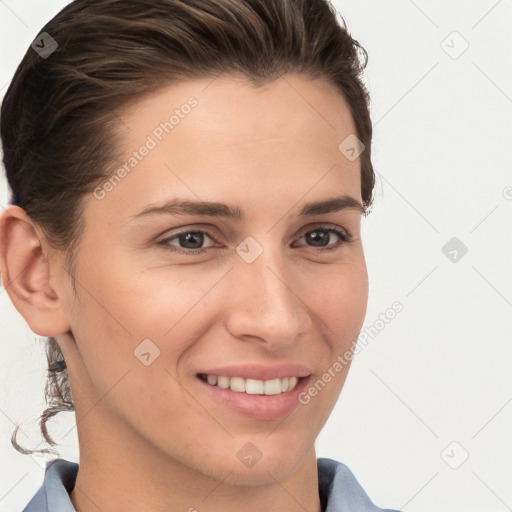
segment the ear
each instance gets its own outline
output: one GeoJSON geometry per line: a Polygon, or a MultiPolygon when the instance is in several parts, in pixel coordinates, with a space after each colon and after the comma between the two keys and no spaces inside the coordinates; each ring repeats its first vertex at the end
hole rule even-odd
{"type": "Polygon", "coordinates": [[[2,283],[15,307],[27,322],[31,330],[40,336],[51,337],[70,331],[70,326],[63,307],[64,302],[59,294],[64,295],[63,279],[55,279],[57,286],[61,285],[61,290],[52,287],[50,276],[58,275],[64,271],[60,262],[60,258],[54,258],[52,269],[44,253],[42,244],[46,242],[45,236],[40,234],[23,209],[14,205],[9,205],[0,218],[0,275],[2,283]]]}

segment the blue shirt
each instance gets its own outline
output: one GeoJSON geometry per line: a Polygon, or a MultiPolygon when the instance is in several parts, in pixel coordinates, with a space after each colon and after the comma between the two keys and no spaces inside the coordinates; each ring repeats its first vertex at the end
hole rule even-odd
{"type": "MultiPolygon", "coordinates": [[[[317,462],[321,505],[323,512],[399,512],[399,511],[379,508],[374,505],[347,466],[339,462],[326,458],[319,458],[317,462]]],[[[43,484],[22,512],[76,512],[69,497],[69,493],[73,490],[78,471],[78,464],[64,459],[55,459],[47,464],[43,484]]]]}

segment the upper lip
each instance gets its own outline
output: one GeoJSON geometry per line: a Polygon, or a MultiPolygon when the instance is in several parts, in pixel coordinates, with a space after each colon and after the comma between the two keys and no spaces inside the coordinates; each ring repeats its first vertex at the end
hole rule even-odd
{"type": "Polygon", "coordinates": [[[278,378],[293,377],[307,377],[312,374],[312,370],[304,365],[296,363],[283,363],[270,365],[268,364],[253,364],[245,363],[206,369],[199,371],[198,374],[202,374],[218,376],[233,377],[239,377],[247,379],[262,380],[270,380],[278,378]]]}

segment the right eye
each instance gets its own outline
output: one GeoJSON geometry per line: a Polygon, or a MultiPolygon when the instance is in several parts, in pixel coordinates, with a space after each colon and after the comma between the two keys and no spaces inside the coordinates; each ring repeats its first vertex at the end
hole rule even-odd
{"type": "Polygon", "coordinates": [[[213,240],[213,236],[208,231],[200,229],[196,229],[184,230],[158,242],[158,244],[163,246],[165,248],[184,254],[197,254],[204,253],[204,248],[203,247],[205,236],[213,240]],[[176,240],[182,250],[172,249],[170,246],[176,245],[169,242],[176,240]]]}

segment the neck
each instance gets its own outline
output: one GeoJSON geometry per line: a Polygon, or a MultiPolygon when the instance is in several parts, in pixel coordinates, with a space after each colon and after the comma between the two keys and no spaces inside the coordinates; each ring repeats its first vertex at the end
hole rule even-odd
{"type": "Polygon", "coordinates": [[[80,464],[76,482],[70,497],[77,512],[112,512],[120,510],[124,512],[138,512],[142,510],[149,512],[225,512],[229,510],[242,510],[246,512],[276,511],[285,512],[321,512],[318,488],[318,477],[315,451],[313,445],[303,458],[294,472],[283,480],[270,479],[270,483],[250,485],[237,485],[233,478],[214,478],[176,460],[149,443],[120,421],[113,418],[106,422],[105,411],[99,406],[89,413],[86,420],[77,422],[80,445],[80,464]]]}

